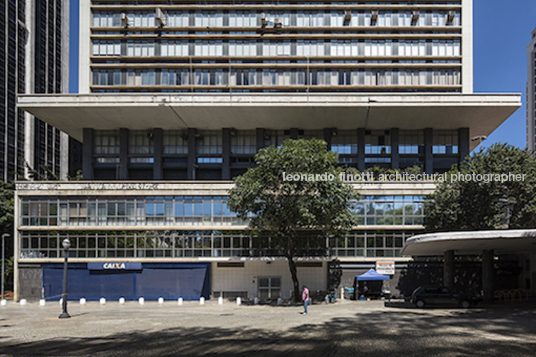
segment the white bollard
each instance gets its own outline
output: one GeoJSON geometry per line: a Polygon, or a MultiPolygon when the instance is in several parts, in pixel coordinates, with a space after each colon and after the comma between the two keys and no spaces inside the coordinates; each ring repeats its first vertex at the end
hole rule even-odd
{"type": "Polygon", "coordinates": [[[165,300],[161,297],[159,297],[158,302],[160,305],[163,305],[164,301],[165,300]]]}
{"type": "Polygon", "coordinates": [[[3,307],[6,307],[7,305],[7,300],[3,299],[0,301],[0,305],[3,307]]]}
{"type": "Polygon", "coordinates": [[[103,297],[101,297],[99,301],[100,303],[100,305],[105,305],[106,301],[107,300],[103,297]]]}
{"type": "Polygon", "coordinates": [[[140,305],[144,305],[145,300],[143,299],[145,298],[141,297],[139,299],[139,303],[140,305]]]}
{"type": "Polygon", "coordinates": [[[86,299],[85,298],[81,298],[80,301],[80,305],[85,305],[86,303],[86,299]]]}
{"type": "Polygon", "coordinates": [[[219,305],[223,305],[223,297],[220,296],[218,299],[218,303],[219,305]]]}
{"type": "Polygon", "coordinates": [[[258,305],[259,304],[259,300],[258,297],[255,297],[254,300],[254,305],[258,305]]]}
{"type": "Polygon", "coordinates": [[[124,305],[125,303],[125,298],[123,297],[122,296],[119,300],[119,304],[124,305]]]}
{"type": "Polygon", "coordinates": [[[277,300],[277,305],[280,306],[282,305],[282,298],[279,297],[277,300]]]}
{"type": "Polygon", "coordinates": [[[202,297],[200,299],[200,305],[204,305],[205,303],[205,299],[206,298],[202,297]]]}
{"type": "Polygon", "coordinates": [[[183,298],[182,297],[178,299],[178,303],[179,307],[181,305],[183,305],[183,298]]]}
{"type": "Polygon", "coordinates": [[[45,306],[46,304],[46,303],[45,299],[40,299],[39,304],[39,306],[45,306]]]}
{"type": "Polygon", "coordinates": [[[23,306],[25,306],[27,304],[27,300],[25,299],[21,299],[20,301],[20,305],[23,306]]]}
{"type": "Polygon", "coordinates": [[[240,297],[237,297],[236,301],[237,305],[241,305],[242,301],[240,297]]]}

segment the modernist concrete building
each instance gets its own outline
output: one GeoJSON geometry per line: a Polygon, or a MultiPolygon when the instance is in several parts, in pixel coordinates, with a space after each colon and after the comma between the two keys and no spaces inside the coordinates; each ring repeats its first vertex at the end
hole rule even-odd
{"type": "MultiPolygon", "coordinates": [[[[232,179],[254,165],[253,157],[258,148],[281,144],[286,138],[324,138],[331,150],[339,153],[339,164],[363,170],[373,166],[396,168],[420,166],[425,173],[442,172],[464,159],[473,147],[469,137],[489,134],[520,106],[519,94],[473,94],[472,89],[472,2],[468,0],[445,2],[428,0],[414,1],[279,2],[163,1],[133,1],[83,0],[80,4],[80,86],[78,95],[20,95],[19,106],[82,141],[84,183],[19,184],[17,198],[17,296],[57,297],[60,287],[61,239],[71,239],[73,297],[159,297],[259,297],[263,298],[288,297],[291,289],[290,276],[280,251],[267,240],[250,234],[226,207],[226,195],[232,179]]],[[[343,284],[351,285],[355,274],[385,260],[396,263],[395,281],[406,260],[399,255],[405,239],[422,230],[423,197],[434,191],[435,183],[355,183],[363,198],[355,212],[361,222],[344,240],[329,240],[321,247],[304,247],[298,267],[299,278],[314,290],[326,290],[330,260],[339,258],[344,269],[343,284]]]]}
{"type": "Polygon", "coordinates": [[[68,88],[69,24],[69,1],[65,0],[46,1],[42,0],[9,0],[0,5],[0,61],[0,157],[2,158],[0,166],[0,179],[7,181],[15,180],[19,175],[24,176],[28,174],[25,162],[43,174],[45,165],[49,167],[52,172],[60,177],[66,177],[69,169],[69,145],[74,150],[81,145],[56,128],[17,107],[17,93],[66,93],[68,88]]]}
{"type": "Polygon", "coordinates": [[[532,33],[532,38],[530,43],[527,47],[527,65],[528,63],[527,73],[528,77],[526,90],[527,132],[527,149],[534,151],[536,148],[536,75],[536,29],[534,29],[532,33]]]}

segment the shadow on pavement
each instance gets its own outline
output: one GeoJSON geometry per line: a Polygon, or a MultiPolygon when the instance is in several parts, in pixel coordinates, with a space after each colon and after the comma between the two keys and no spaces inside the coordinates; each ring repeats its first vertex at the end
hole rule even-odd
{"type": "Polygon", "coordinates": [[[427,356],[533,356],[536,350],[536,325],[534,321],[536,314],[533,310],[505,309],[499,310],[454,310],[438,315],[424,310],[382,310],[356,314],[350,312],[348,317],[331,319],[324,323],[315,324],[314,313],[304,317],[304,324],[282,331],[265,330],[262,325],[255,328],[175,328],[152,332],[139,332],[119,334],[101,338],[79,338],[46,340],[12,345],[0,343],[0,353],[10,355],[38,355],[57,356],[70,355],[115,356],[303,356],[311,357],[342,356],[427,356]]]}

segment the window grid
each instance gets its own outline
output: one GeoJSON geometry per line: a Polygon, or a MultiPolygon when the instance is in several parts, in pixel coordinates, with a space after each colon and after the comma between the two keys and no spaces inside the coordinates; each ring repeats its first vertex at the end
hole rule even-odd
{"type": "MultiPolygon", "coordinates": [[[[121,198],[105,197],[72,197],[68,199],[60,197],[23,198],[21,204],[21,226],[156,226],[241,225],[247,225],[248,221],[243,221],[230,211],[226,204],[227,196],[148,196],[144,197],[121,198]]],[[[361,200],[356,202],[352,212],[358,218],[358,225],[422,225],[424,217],[423,206],[424,200],[423,196],[363,196],[361,200]]]]}
{"type": "Polygon", "coordinates": [[[433,135],[433,154],[458,154],[458,130],[434,130],[433,135]]]}
{"type": "MultiPolygon", "coordinates": [[[[283,251],[270,239],[243,231],[226,231],[208,230],[186,231],[171,230],[159,231],[106,231],[88,232],[84,231],[52,232],[21,231],[21,246],[20,259],[37,259],[60,258],[65,255],[61,243],[67,237],[71,243],[68,257],[77,258],[155,258],[234,257],[283,256],[283,251]]],[[[297,252],[302,255],[337,257],[398,257],[405,241],[415,233],[401,230],[389,231],[380,230],[376,231],[353,231],[340,238],[329,238],[315,246],[309,245],[297,252]]]]}
{"type": "MultiPolygon", "coordinates": [[[[278,11],[274,12],[264,12],[264,17],[267,26],[273,26],[277,22],[283,26],[314,27],[324,26],[333,27],[347,26],[352,27],[370,26],[379,27],[416,27],[431,26],[436,27],[461,26],[461,15],[459,11],[455,11],[453,19],[449,22],[449,11],[429,11],[420,15],[416,22],[412,22],[412,11],[379,11],[377,19],[373,22],[371,11],[352,10],[350,21],[345,21],[345,11],[327,11],[300,11],[292,20],[289,12],[278,11]]],[[[170,27],[186,27],[190,26],[203,27],[223,27],[223,16],[228,17],[228,27],[256,27],[262,24],[262,12],[244,11],[230,11],[227,15],[220,11],[199,11],[192,13],[194,21],[191,25],[189,19],[189,13],[184,11],[170,11],[164,13],[164,23],[170,27]]],[[[105,11],[93,11],[93,27],[122,27],[121,12],[105,11]]],[[[154,11],[132,11],[126,13],[128,20],[129,26],[138,27],[156,27],[154,11]]]]}

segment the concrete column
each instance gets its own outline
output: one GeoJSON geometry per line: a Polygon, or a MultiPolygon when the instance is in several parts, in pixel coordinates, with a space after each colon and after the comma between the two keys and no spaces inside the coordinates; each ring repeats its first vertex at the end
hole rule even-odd
{"type": "Polygon", "coordinates": [[[265,129],[261,128],[256,128],[256,139],[257,153],[262,147],[263,149],[265,145],[265,141],[264,137],[265,133],[265,129]]]}
{"type": "Polygon", "coordinates": [[[428,174],[433,174],[433,129],[431,128],[427,128],[424,130],[425,148],[425,173],[428,174]]]}
{"type": "Polygon", "coordinates": [[[326,141],[328,150],[331,150],[332,142],[332,131],[337,129],[333,128],[324,128],[323,133],[323,140],[326,141]]]}
{"type": "Polygon", "coordinates": [[[163,160],[162,156],[163,152],[163,130],[160,128],[155,128],[153,131],[154,158],[153,171],[153,180],[163,180],[163,160]]]}
{"type": "Polygon", "coordinates": [[[494,254],[493,250],[483,250],[482,269],[482,284],[484,295],[484,303],[493,303],[494,283],[494,254]]]}
{"type": "Polygon", "coordinates": [[[390,130],[391,136],[391,168],[394,169],[398,169],[399,167],[399,129],[397,128],[393,128],[390,130]]]}
{"type": "Polygon", "coordinates": [[[357,132],[358,154],[358,169],[361,173],[365,171],[365,129],[363,128],[358,128],[357,132]]]}
{"type": "Polygon", "coordinates": [[[448,288],[453,289],[454,289],[454,251],[452,250],[447,250],[449,251],[445,251],[444,255],[443,276],[443,285],[448,288]]]}
{"type": "Polygon", "coordinates": [[[458,132],[458,138],[459,144],[458,142],[459,152],[459,162],[462,162],[469,154],[470,150],[470,148],[469,128],[460,128],[458,132]]]}
{"type": "Polygon", "coordinates": [[[196,140],[195,136],[196,132],[195,128],[188,128],[188,146],[187,169],[187,174],[188,180],[195,180],[195,175],[194,170],[196,170],[196,140]]]}
{"type": "Polygon", "coordinates": [[[297,140],[299,135],[298,130],[297,128],[291,128],[290,131],[290,139],[297,140]]]}
{"type": "Polygon", "coordinates": [[[20,205],[20,201],[17,190],[15,190],[14,195],[14,216],[15,218],[13,222],[13,236],[7,239],[13,239],[14,253],[13,275],[13,279],[14,301],[16,302],[20,301],[20,276],[19,278],[20,271],[19,267],[20,251],[20,233],[18,227],[20,223],[18,219],[20,213],[19,209],[20,205]]]}
{"type": "Polygon", "coordinates": [[[125,128],[120,128],[119,134],[120,140],[120,151],[118,171],[119,171],[118,176],[119,180],[128,180],[128,151],[129,143],[128,145],[129,137],[129,129],[125,128]]]}
{"type": "Polygon", "coordinates": [[[59,136],[60,134],[60,180],[67,181],[69,173],[69,137],[65,132],[60,131],[59,136]]]}
{"type": "Polygon", "coordinates": [[[231,174],[230,163],[231,159],[230,155],[231,141],[231,133],[230,135],[231,130],[228,128],[223,128],[222,133],[223,136],[222,141],[222,180],[231,180],[231,174]]]}
{"type": "Polygon", "coordinates": [[[93,153],[92,151],[94,139],[94,130],[90,128],[83,128],[83,142],[82,146],[83,150],[83,180],[94,180],[93,159],[93,153]]]}

